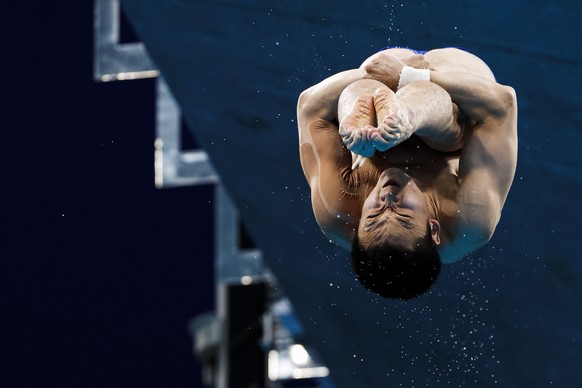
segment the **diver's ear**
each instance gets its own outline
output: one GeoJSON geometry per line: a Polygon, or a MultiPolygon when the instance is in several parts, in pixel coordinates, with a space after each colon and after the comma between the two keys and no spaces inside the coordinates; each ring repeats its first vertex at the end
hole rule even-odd
{"type": "Polygon", "coordinates": [[[431,234],[432,239],[436,245],[440,245],[440,226],[439,222],[435,219],[430,219],[429,222],[431,234]]]}

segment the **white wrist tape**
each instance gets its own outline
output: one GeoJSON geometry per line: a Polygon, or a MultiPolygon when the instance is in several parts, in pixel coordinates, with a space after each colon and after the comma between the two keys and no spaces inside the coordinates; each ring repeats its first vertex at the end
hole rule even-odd
{"type": "Polygon", "coordinates": [[[398,85],[398,89],[412,82],[422,80],[426,81],[430,81],[430,71],[427,69],[418,69],[408,66],[404,66],[400,74],[399,84],[398,85]]]}

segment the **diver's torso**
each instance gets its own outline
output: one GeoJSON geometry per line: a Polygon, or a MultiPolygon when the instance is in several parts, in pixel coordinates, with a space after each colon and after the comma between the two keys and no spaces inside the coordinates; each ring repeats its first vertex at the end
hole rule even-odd
{"type": "Polygon", "coordinates": [[[422,191],[432,191],[441,200],[454,200],[458,189],[458,172],[460,151],[447,153],[436,151],[426,145],[420,138],[414,136],[405,142],[385,152],[376,154],[354,172],[360,175],[360,182],[365,184],[371,190],[375,185],[380,175],[385,169],[394,167],[399,168],[412,177],[422,191]]]}
{"type": "Polygon", "coordinates": [[[412,178],[420,189],[434,199],[437,204],[441,226],[445,243],[449,240],[448,228],[453,223],[457,211],[456,196],[459,188],[458,173],[460,151],[447,153],[436,151],[426,145],[420,138],[413,136],[405,142],[385,152],[376,154],[355,170],[345,167],[339,174],[340,187],[341,209],[335,209],[337,216],[327,227],[329,233],[332,229],[336,235],[341,236],[350,244],[357,229],[363,205],[366,198],[374,188],[382,172],[389,168],[400,168],[412,178]]]}

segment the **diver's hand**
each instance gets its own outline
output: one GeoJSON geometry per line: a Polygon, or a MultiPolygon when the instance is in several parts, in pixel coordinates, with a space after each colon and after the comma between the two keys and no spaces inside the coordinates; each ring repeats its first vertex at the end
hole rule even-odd
{"type": "Polygon", "coordinates": [[[402,59],[403,63],[407,66],[412,67],[418,69],[430,69],[432,70],[429,63],[426,59],[424,55],[420,54],[416,54],[409,57],[402,59]]]}
{"type": "Polygon", "coordinates": [[[364,70],[364,77],[374,79],[383,83],[391,89],[395,91],[397,88],[402,68],[406,65],[403,61],[392,55],[383,52],[379,52],[371,56],[363,62],[360,68],[364,70]]]}
{"type": "Polygon", "coordinates": [[[382,52],[380,52],[373,55],[364,61],[360,67],[360,68],[364,70],[364,78],[369,78],[377,80],[388,86],[391,90],[396,91],[398,87],[401,72],[404,66],[408,66],[418,69],[430,69],[430,64],[422,54],[416,54],[403,59],[402,60],[392,55],[382,52]]]}

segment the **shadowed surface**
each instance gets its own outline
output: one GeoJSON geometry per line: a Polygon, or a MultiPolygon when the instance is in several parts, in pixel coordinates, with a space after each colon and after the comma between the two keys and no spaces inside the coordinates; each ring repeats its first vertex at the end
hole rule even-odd
{"type": "Polygon", "coordinates": [[[582,41],[562,31],[575,31],[581,14],[579,5],[548,5],[517,1],[502,9],[484,3],[403,5],[322,2],[267,4],[257,1],[187,1],[123,0],[122,5],[181,106],[185,118],[221,176],[253,238],[290,299],[306,331],[304,341],[319,353],[337,387],[458,384],[488,386],[497,382],[503,386],[570,385],[578,380],[582,320],[577,307],[582,297],[582,270],[574,246],[577,239],[576,216],[581,214],[582,181],[578,172],[580,163],[581,83],[580,74],[582,41]],[[518,171],[496,234],[489,244],[460,263],[443,268],[443,274],[430,294],[407,304],[379,299],[358,286],[351,271],[347,253],[327,242],[312,217],[308,188],[299,165],[295,105],[301,90],[336,72],[357,66],[369,55],[388,44],[423,49],[450,46],[462,46],[487,61],[499,81],[517,89],[520,107],[520,142],[518,171]]]}

